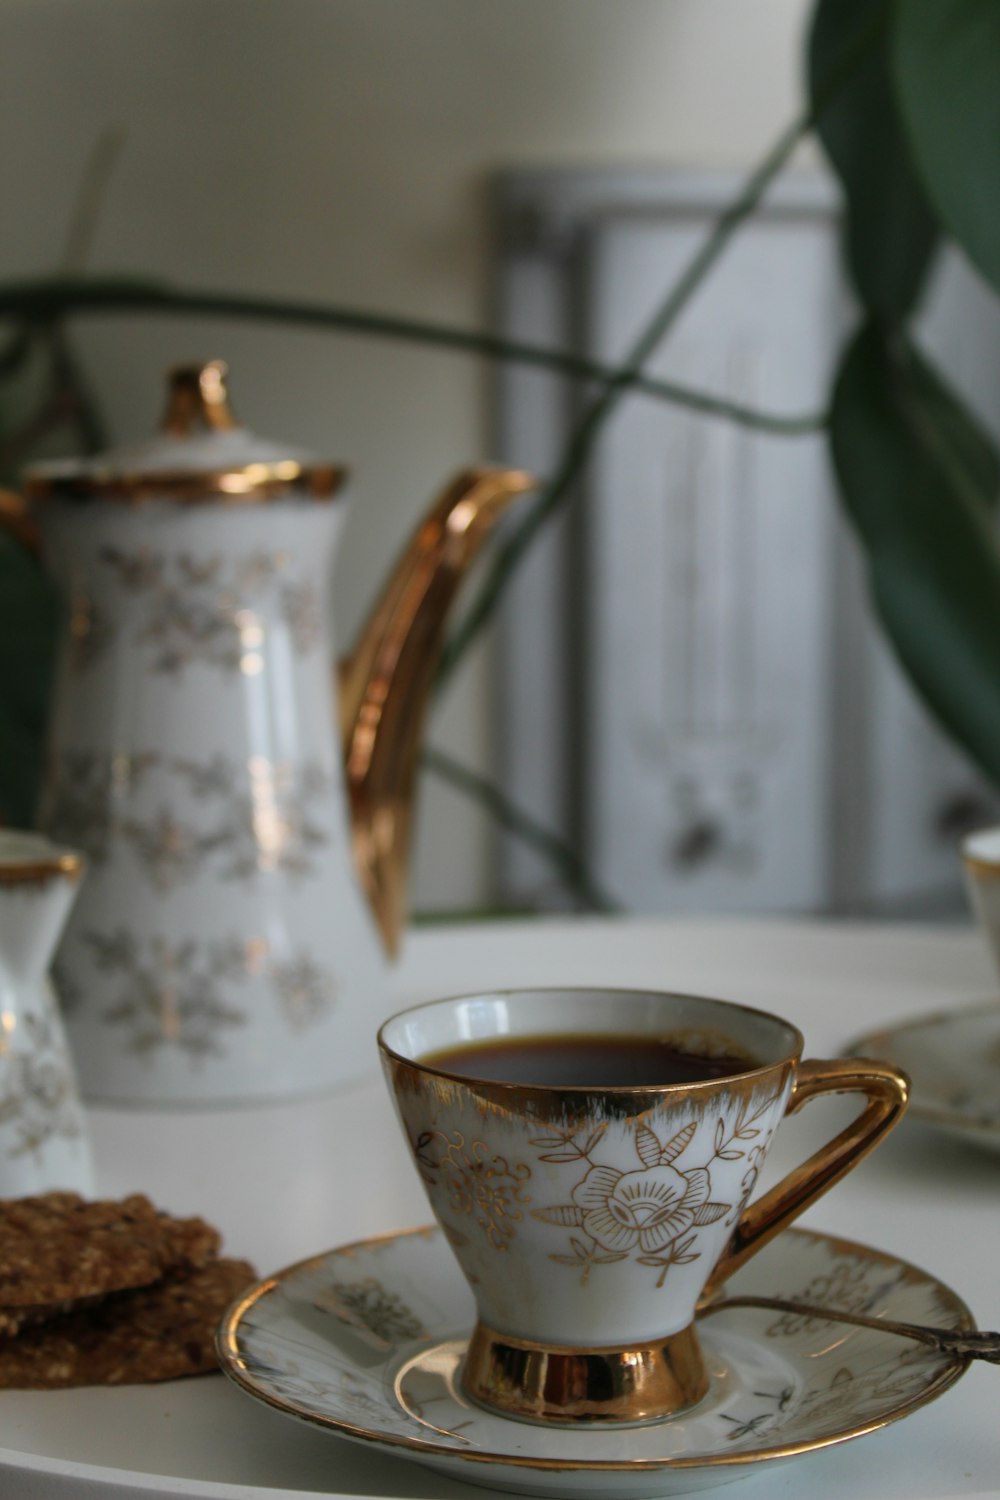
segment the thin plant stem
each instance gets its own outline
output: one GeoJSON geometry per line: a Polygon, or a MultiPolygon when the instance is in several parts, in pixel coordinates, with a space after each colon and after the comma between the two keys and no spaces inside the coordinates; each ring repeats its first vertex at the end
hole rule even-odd
{"type": "Polygon", "coordinates": [[[75,426],[84,452],[95,455],[108,447],[108,435],[100,406],[92,391],[87,377],[64,326],[56,324],[48,333],[53,389],[66,401],[68,416],[75,426]]]}
{"type": "Polygon", "coordinates": [[[90,256],[100,215],[112,175],[125,141],[125,131],[120,125],[105,130],[99,135],[90,152],[70,215],[60,267],[63,273],[69,275],[82,272],[90,256]]]}
{"type": "MultiPolygon", "coordinates": [[[[73,424],[84,452],[95,453],[106,447],[108,440],[103,415],[73,345],[64,319],[60,317],[43,322],[34,332],[47,351],[51,392],[48,402],[36,419],[8,441],[4,455],[9,463],[11,454],[16,455],[19,445],[26,453],[49,430],[73,424]]],[[[126,135],[121,127],[113,127],[101,133],[92,148],[70,214],[60,266],[63,275],[81,274],[89,258],[107,190],[126,135]]]]}
{"type": "Polygon", "coordinates": [[[427,746],[422,755],[422,765],[428,770],[481,804],[500,827],[516,835],[522,842],[539,852],[557,872],[569,890],[592,910],[605,913],[619,913],[623,908],[602,890],[579,855],[558,835],[543,826],[504,795],[496,785],[440,750],[427,746]]]}
{"type": "MultiPolygon", "coordinates": [[[[126,277],[80,277],[58,276],[0,286],[0,318],[45,324],[79,315],[145,313],[161,316],[208,316],[251,320],[331,330],[405,342],[549,370],[579,380],[608,382],[617,368],[564,350],[413,318],[372,312],[361,309],[278,298],[177,290],[158,283],[126,277]]],[[[767,412],[673,381],[650,378],[639,372],[630,377],[630,385],[640,394],[672,403],[697,413],[783,436],[809,435],[826,427],[827,413],[784,414],[767,412]]]]}

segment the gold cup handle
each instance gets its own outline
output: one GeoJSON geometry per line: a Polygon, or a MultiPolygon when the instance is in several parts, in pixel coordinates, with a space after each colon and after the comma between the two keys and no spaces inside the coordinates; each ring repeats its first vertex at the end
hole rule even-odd
{"type": "Polygon", "coordinates": [[[900,1119],[908,1101],[909,1083],[906,1075],[886,1064],[863,1059],[811,1060],[800,1062],[785,1114],[795,1114],[807,1101],[821,1095],[861,1092],[868,1100],[860,1116],[762,1196],[746,1208],[736,1226],[727,1251],[710,1278],[702,1300],[867,1155],[900,1119]]]}

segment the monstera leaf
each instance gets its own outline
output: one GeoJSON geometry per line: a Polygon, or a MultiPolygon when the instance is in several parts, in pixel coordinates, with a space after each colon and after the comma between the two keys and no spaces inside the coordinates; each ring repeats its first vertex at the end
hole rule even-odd
{"type": "Polygon", "coordinates": [[[32,827],[40,775],[52,670],[56,622],[56,607],[52,592],[36,561],[17,539],[0,529],[0,823],[16,827],[32,827]]]}

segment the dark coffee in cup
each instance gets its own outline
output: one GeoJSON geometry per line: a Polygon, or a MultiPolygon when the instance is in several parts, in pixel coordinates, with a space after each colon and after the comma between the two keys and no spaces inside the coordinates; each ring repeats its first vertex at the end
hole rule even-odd
{"type": "Polygon", "coordinates": [[[657,1087],[737,1076],[760,1066],[757,1060],[734,1044],[713,1052],[686,1047],[683,1038],[588,1034],[571,1034],[497,1038],[439,1050],[421,1057],[422,1065],[463,1077],[515,1084],[578,1088],[657,1087]]]}

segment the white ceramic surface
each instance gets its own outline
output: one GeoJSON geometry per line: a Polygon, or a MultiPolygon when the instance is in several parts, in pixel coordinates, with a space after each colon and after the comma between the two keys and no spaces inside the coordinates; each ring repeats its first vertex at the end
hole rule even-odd
{"type": "Polygon", "coordinates": [[[79,1099],[73,1064],[48,972],[56,942],[79,890],[83,861],[36,835],[0,830],[0,1197],[17,1196],[57,1189],[91,1191],[92,1177],[86,1123],[79,1099]]]}
{"type": "MultiPolygon", "coordinates": [[[[700,1330],[711,1378],[710,1391],[694,1409],[667,1421],[622,1431],[553,1429],[507,1420],[470,1404],[457,1378],[475,1308],[438,1228],[347,1246],[295,1267],[251,1291],[231,1313],[219,1338],[225,1372],[252,1396],[292,1416],[417,1461],[445,1474],[499,1489],[602,1500],[681,1493],[745,1477],[753,1468],[856,1437],[906,1415],[951,1386],[963,1371],[960,1362],[891,1335],[778,1312],[734,1308],[701,1320],[700,1330]]],[[[727,1284],[726,1294],[793,1298],[905,1321],[959,1328],[968,1320],[964,1305],[949,1289],[901,1260],[856,1245],[793,1229],[785,1232],[727,1284]]]]}
{"type": "Polygon", "coordinates": [[[893,1062],[909,1074],[913,1088],[909,1113],[915,1118],[980,1147],[1000,1152],[1000,1002],[995,998],[957,1012],[940,1012],[907,1020],[857,1039],[847,1050],[852,1054],[893,1062]]]}

